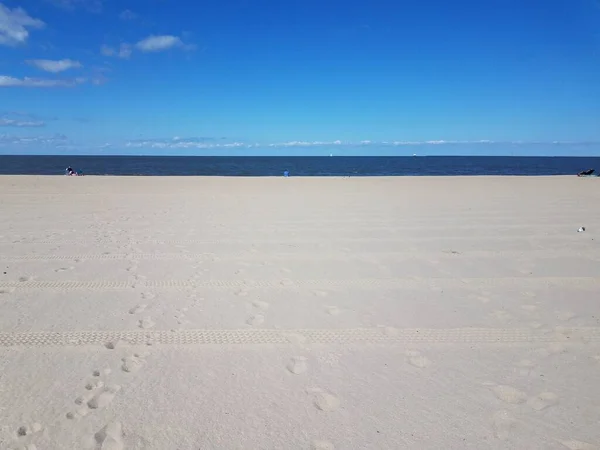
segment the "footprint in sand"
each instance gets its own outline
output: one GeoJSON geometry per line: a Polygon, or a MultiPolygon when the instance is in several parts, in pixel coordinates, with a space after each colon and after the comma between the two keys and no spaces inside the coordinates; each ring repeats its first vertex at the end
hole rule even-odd
{"type": "Polygon", "coordinates": [[[87,406],[91,409],[100,409],[104,408],[110,404],[114,398],[116,393],[122,388],[118,385],[112,385],[103,388],[96,394],[87,402],[87,406]]]}
{"type": "Polygon", "coordinates": [[[146,329],[147,329],[151,328],[155,326],[155,321],[154,323],[150,316],[147,316],[140,320],[139,321],[139,325],[138,323],[139,328],[146,329]]]}
{"type": "Polygon", "coordinates": [[[516,424],[516,420],[507,410],[502,410],[495,413],[492,420],[494,431],[494,436],[499,439],[503,441],[509,439],[514,429],[516,424]]]}
{"type": "Polygon", "coordinates": [[[37,422],[30,425],[24,425],[19,427],[16,432],[18,437],[23,438],[21,437],[31,436],[41,431],[43,427],[38,423],[37,422]]]}
{"type": "Polygon", "coordinates": [[[336,306],[324,306],[325,310],[329,315],[336,316],[340,314],[340,309],[336,306]]]}
{"type": "Polygon", "coordinates": [[[144,357],[138,354],[134,354],[133,356],[129,356],[122,358],[122,363],[121,368],[124,372],[131,373],[135,373],[144,365],[145,361],[144,357]]]}
{"type": "Polygon", "coordinates": [[[23,283],[25,282],[32,281],[33,279],[32,277],[26,276],[22,276],[18,278],[18,281],[23,283]]]}
{"type": "Polygon", "coordinates": [[[87,448],[97,450],[123,450],[124,448],[122,426],[119,422],[110,422],[94,435],[92,439],[90,439],[87,448]]]}
{"type": "Polygon", "coordinates": [[[252,306],[263,311],[269,310],[268,309],[270,305],[268,303],[264,301],[253,301],[252,304],[252,306]]]}
{"type": "Polygon", "coordinates": [[[144,292],[140,295],[142,299],[148,300],[152,299],[156,297],[156,294],[151,292],[144,292]]]}
{"type": "Polygon", "coordinates": [[[551,392],[543,392],[536,396],[531,398],[526,402],[530,407],[537,411],[541,411],[557,404],[560,398],[555,394],[551,392]]]}
{"type": "Polygon", "coordinates": [[[314,404],[318,410],[326,412],[332,412],[338,409],[340,405],[340,401],[335,395],[325,392],[317,392],[315,396],[314,404]]]}
{"type": "Polygon", "coordinates": [[[30,425],[24,425],[19,427],[16,431],[18,441],[13,448],[28,450],[37,450],[36,446],[33,442],[39,435],[44,432],[42,425],[36,422],[30,425]]]}
{"type": "Polygon", "coordinates": [[[426,357],[422,355],[419,351],[414,350],[410,350],[406,352],[407,362],[413,366],[419,368],[425,368],[431,365],[431,361],[426,357]]]}
{"type": "Polygon", "coordinates": [[[89,382],[85,385],[85,389],[90,391],[93,390],[98,389],[104,386],[104,385],[103,381],[97,379],[89,382]]]}
{"type": "Polygon", "coordinates": [[[505,385],[493,385],[491,384],[488,386],[497,398],[502,401],[509,404],[519,404],[523,403],[527,401],[528,397],[525,393],[511,386],[505,385]]]}
{"type": "Polygon", "coordinates": [[[84,405],[93,398],[94,394],[95,393],[90,392],[88,393],[86,393],[80,396],[75,399],[74,403],[78,405],[84,405]]]}
{"type": "Polygon", "coordinates": [[[145,304],[138,304],[130,309],[129,310],[129,314],[137,314],[144,311],[146,309],[147,305],[145,304]]]}
{"type": "Polygon", "coordinates": [[[335,449],[334,445],[330,442],[326,441],[318,440],[313,442],[312,447],[313,450],[335,450],[335,449]]]}
{"type": "Polygon", "coordinates": [[[287,365],[287,370],[293,374],[301,374],[307,372],[307,358],[300,356],[296,356],[291,358],[291,359],[287,365]]]}
{"type": "Polygon", "coordinates": [[[75,269],[73,268],[75,267],[71,267],[65,268],[67,267],[60,267],[62,268],[55,269],[54,272],[58,272],[57,273],[66,271],[71,270],[75,269]]]}
{"type": "Polygon", "coordinates": [[[253,326],[257,326],[263,324],[265,319],[263,315],[261,314],[256,314],[251,316],[246,320],[246,324],[253,326]]]}
{"type": "Polygon", "coordinates": [[[105,344],[105,348],[109,349],[110,350],[114,350],[119,345],[121,341],[119,340],[113,340],[115,341],[110,341],[105,344]]]}

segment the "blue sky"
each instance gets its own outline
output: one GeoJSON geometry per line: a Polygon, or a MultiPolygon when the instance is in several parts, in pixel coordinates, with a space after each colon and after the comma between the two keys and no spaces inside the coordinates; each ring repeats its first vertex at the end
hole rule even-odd
{"type": "Polygon", "coordinates": [[[600,1],[596,0],[537,0],[319,1],[244,0],[211,2],[152,0],[0,0],[0,153],[165,154],[553,154],[600,155],[600,1]]]}

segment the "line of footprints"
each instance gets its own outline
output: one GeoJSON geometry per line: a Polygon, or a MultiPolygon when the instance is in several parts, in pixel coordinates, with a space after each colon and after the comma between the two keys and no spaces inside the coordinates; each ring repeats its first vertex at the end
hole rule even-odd
{"type": "MultiPolygon", "coordinates": [[[[74,408],[65,414],[65,418],[70,421],[79,420],[98,410],[108,407],[121,389],[120,385],[109,382],[112,372],[110,368],[97,369],[92,372],[88,380],[83,387],[86,392],[74,399],[74,408]]],[[[83,443],[83,448],[87,449],[102,450],[106,449],[117,450],[124,450],[122,427],[119,422],[110,422],[83,443]]],[[[16,450],[38,450],[35,442],[44,434],[45,430],[39,422],[19,427],[17,431],[17,441],[12,448],[16,450]]],[[[145,363],[146,354],[139,353],[121,358],[120,370],[126,375],[136,373],[145,363]]],[[[115,349],[118,343],[110,342],[104,346],[110,350],[115,349]]]]}

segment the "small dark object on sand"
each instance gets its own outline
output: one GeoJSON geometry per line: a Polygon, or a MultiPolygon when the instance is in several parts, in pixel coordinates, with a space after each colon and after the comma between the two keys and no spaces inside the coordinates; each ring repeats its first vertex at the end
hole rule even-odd
{"type": "Polygon", "coordinates": [[[590,170],[586,170],[579,173],[578,174],[577,176],[588,176],[594,174],[595,170],[596,169],[588,169],[590,170]]]}
{"type": "Polygon", "coordinates": [[[584,232],[586,230],[585,227],[580,227],[578,230],[578,232],[584,232]]]}

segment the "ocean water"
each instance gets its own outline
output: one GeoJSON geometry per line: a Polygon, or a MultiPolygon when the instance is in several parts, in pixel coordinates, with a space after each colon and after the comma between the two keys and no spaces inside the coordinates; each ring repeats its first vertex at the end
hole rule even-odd
{"type": "Polygon", "coordinates": [[[23,175],[63,175],[66,167],[70,166],[86,175],[189,176],[281,176],[286,169],[292,176],[447,176],[470,175],[572,175],[590,168],[600,169],[600,157],[484,157],[478,156],[382,157],[180,157],[110,156],[0,156],[0,174],[23,175]]]}

